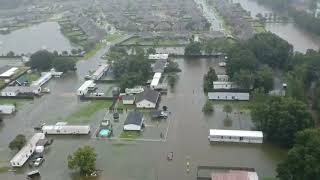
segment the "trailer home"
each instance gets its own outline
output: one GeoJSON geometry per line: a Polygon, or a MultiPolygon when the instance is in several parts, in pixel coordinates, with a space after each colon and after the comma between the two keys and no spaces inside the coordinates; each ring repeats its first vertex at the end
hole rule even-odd
{"type": "Polygon", "coordinates": [[[234,89],[239,87],[234,83],[232,82],[221,81],[214,81],[213,84],[213,89],[234,89]]]}
{"type": "Polygon", "coordinates": [[[93,80],[87,80],[89,81],[85,81],[84,84],[83,83],[77,91],[77,95],[80,96],[82,96],[86,94],[87,94],[87,93],[90,88],[94,88],[96,84],[95,84],[93,80]]]}
{"type": "Polygon", "coordinates": [[[30,157],[34,152],[35,151],[37,142],[41,139],[43,139],[45,138],[45,134],[43,133],[36,133],[26,144],[10,161],[10,163],[12,167],[22,167],[25,163],[30,157]]]}
{"type": "Polygon", "coordinates": [[[250,100],[250,96],[249,92],[232,92],[224,91],[222,92],[209,92],[208,95],[209,100],[214,100],[231,101],[248,101],[250,100]]]}
{"type": "Polygon", "coordinates": [[[214,129],[210,129],[208,139],[212,142],[228,142],[247,143],[263,143],[263,133],[260,131],[252,131],[234,130],[230,130],[214,129]]]}
{"type": "Polygon", "coordinates": [[[100,66],[99,67],[92,75],[92,79],[97,80],[98,80],[109,70],[109,66],[108,64],[104,64],[100,66]]]}
{"type": "Polygon", "coordinates": [[[63,122],[59,122],[54,125],[46,125],[42,127],[42,132],[46,134],[49,134],[54,135],[52,134],[61,135],[82,135],[89,134],[90,132],[90,126],[88,125],[68,125],[67,123],[63,122]]]}
{"type": "Polygon", "coordinates": [[[40,87],[47,82],[52,78],[52,73],[50,72],[45,72],[41,74],[41,77],[37,80],[33,82],[32,82],[31,86],[40,86],[40,87]]]}
{"type": "Polygon", "coordinates": [[[6,104],[8,105],[0,105],[0,114],[4,114],[7,115],[12,114],[16,110],[14,105],[10,105],[6,104]]]}

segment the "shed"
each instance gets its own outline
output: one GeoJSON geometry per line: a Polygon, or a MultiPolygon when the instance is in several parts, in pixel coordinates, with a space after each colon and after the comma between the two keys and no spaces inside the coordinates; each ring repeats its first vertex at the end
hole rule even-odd
{"type": "Polygon", "coordinates": [[[235,83],[231,82],[221,81],[214,81],[213,84],[213,89],[234,89],[238,87],[235,83]]]}
{"type": "Polygon", "coordinates": [[[148,59],[152,60],[167,59],[168,59],[169,55],[170,54],[150,54],[148,58],[148,59]]]}
{"type": "Polygon", "coordinates": [[[135,100],[135,96],[133,95],[126,95],[122,97],[123,104],[128,105],[133,105],[135,100]]]}
{"type": "Polygon", "coordinates": [[[8,105],[0,105],[0,113],[3,114],[12,114],[16,110],[14,105],[6,104],[8,105]]]}
{"type": "Polygon", "coordinates": [[[136,101],[136,107],[139,108],[155,108],[158,102],[160,95],[160,93],[156,91],[152,90],[148,88],[145,88],[144,92],[140,93],[137,98],[136,101]]]}
{"type": "Polygon", "coordinates": [[[143,124],[144,120],[143,115],[142,113],[137,111],[134,111],[129,113],[126,120],[124,124],[123,130],[128,131],[141,131],[142,129],[143,124]]]}

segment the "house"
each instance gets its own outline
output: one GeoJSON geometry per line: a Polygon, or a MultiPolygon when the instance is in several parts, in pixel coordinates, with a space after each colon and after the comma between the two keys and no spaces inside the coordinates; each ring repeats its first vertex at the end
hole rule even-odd
{"type": "Polygon", "coordinates": [[[91,87],[92,88],[95,87],[96,84],[95,84],[93,80],[87,80],[89,81],[85,81],[84,84],[83,83],[77,91],[77,95],[80,96],[87,94],[87,93],[91,87]]]}
{"type": "Polygon", "coordinates": [[[252,131],[234,130],[230,130],[214,129],[210,129],[208,139],[212,142],[229,142],[248,143],[263,143],[263,135],[262,131],[252,131]]]}
{"type": "Polygon", "coordinates": [[[136,107],[139,108],[156,108],[156,106],[158,102],[160,95],[160,93],[156,91],[152,90],[148,88],[145,88],[144,92],[140,93],[137,98],[136,101],[136,107]]]}
{"type": "Polygon", "coordinates": [[[0,114],[12,114],[16,110],[14,105],[10,105],[6,104],[8,105],[0,105],[0,114]]]}
{"type": "Polygon", "coordinates": [[[234,89],[239,87],[234,83],[232,82],[221,81],[214,81],[213,84],[213,89],[234,89]]]}
{"type": "Polygon", "coordinates": [[[209,92],[208,95],[209,100],[216,100],[235,101],[239,100],[240,101],[248,101],[250,100],[250,96],[249,92],[242,91],[235,92],[225,90],[221,91],[209,92]]]}
{"type": "Polygon", "coordinates": [[[99,67],[92,75],[92,79],[97,80],[98,80],[109,70],[109,66],[108,64],[104,64],[100,66],[99,67]]]}
{"type": "Polygon", "coordinates": [[[142,128],[144,121],[143,113],[136,111],[134,111],[129,113],[126,120],[124,124],[123,130],[126,131],[141,131],[142,129],[142,128]]]}
{"type": "Polygon", "coordinates": [[[167,64],[167,60],[165,59],[162,59],[158,60],[153,64],[152,69],[154,73],[163,73],[165,68],[167,64]]]}
{"type": "Polygon", "coordinates": [[[40,87],[47,82],[52,78],[52,73],[50,72],[46,72],[42,73],[40,78],[37,80],[32,82],[31,86],[40,86],[40,87]]]}
{"type": "Polygon", "coordinates": [[[211,180],[259,180],[257,173],[253,171],[235,170],[228,170],[230,171],[215,172],[211,174],[211,180]]]}
{"type": "Polygon", "coordinates": [[[218,81],[223,82],[228,82],[229,80],[229,76],[227,75],[217,75],[217,77],[218,81]]]}
{"type": "Polygon", "coordinates": [[[163,59],[167,60],[169,56],[169,54],[150,54],[148,58],[148,59],[153,60],[158,60],[163,59]]]}
{"type": "Polygon", "coordinates": [[[9,78],[19,69],[16,67],[12,67],[7,66],[3,67],[4,73],[3,71],[0,75],[0,78],[9,78]]]}
{"type": "Polygon", "coordinates": [[[41,139],[43,139],[45,138],[45,134],[43,133],[36,133],[26,144],[10,161],[10,163],[12,167],[22,167],[25,163],[32,155],[35,150],[37,142],[41,139]]]}
{"type": "Polygon", "coordinates": [[[39,94],[41,92],[41,88],[42,87],[33,85],[31,86],[8,86],[1,91],[1,96],[18,96],[20,94],[39,94]]]}
{"type": "Polygon", "coordinates": [[[46,125],[42,127],[42,132],[46,134],[50,134],[65,135],[69,134],[74,135],[89,134],[90,132],[90,126],[88,125],[68,125],[67,123],[63,122],[59,122],[54,125],[46,125]]]}
{"type": "Polygon", "coordinates": [[[28,84],[28,80],[26,76],[24,75],[20,76],[20,77],[16,79],[14,84],[17,84],[19,86],[26,86],[28,84]]]}
{"type": "Polygon", "coordinates": [[[128,105],[133,105],[135,100],[135,96],[133,95],[126,95],[122,97],[123,104],[128,105]]]}

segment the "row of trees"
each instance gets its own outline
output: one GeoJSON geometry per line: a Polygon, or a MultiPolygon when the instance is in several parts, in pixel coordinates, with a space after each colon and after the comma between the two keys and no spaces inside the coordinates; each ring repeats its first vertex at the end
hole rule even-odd
{"type": "Polygon", "coordinates": [[[66,72],[70,70],[75,70],[75,59],[74,59],[70,57],[61,57],[54,54],[46,50],[40,50],[31,55],[29,64],[32,69],[36,69],[42,71],[46,71],[52,68],[55,68],[57,71],[66,72]]]}

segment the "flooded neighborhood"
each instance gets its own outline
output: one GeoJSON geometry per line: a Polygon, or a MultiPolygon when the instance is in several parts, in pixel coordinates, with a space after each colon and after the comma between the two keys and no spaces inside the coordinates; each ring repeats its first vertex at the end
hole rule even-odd
{"type": "MultiPolygon", "coordinates": [[[[235,0],[231,1],[211,0],[159,1],[155,0],[85,1],[39,1],[26,0],[16,4],[0,0],[0,19],[0,113],[0,179],[18,180],[22,179],[69,180],[103,179],[122,180],[178,180],[223,179],[230,180],[235,177],[251,180],[285,180],[289,175],[294,179],[318,179],[319,172],[303,173],[304,164],[311,163],[306,160],[299,164],[299,168],[289,166],[295,156],[288,154],[290,149],[306,146],[298,143],[313,141],[312,137],[318,137],[319,89],[318,62],[320,42],[319,35],[309,31],[295,20],[290,8],[306,7],[303,3],[293,0],[284,13],[257,0],[235,0]]],[[[309,150],[304,150],[304,156],[308,156],[309,150]]]]}

